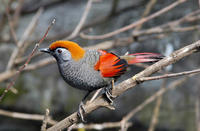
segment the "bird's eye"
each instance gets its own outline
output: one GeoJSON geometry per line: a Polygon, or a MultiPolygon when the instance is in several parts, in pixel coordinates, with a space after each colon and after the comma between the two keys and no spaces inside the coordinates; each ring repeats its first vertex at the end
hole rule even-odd
{"type": "Polygon", "coordinates": [[[56,52],[61,53],[62,53],[62,49],[61,51],[60,49],[56,52]]]}

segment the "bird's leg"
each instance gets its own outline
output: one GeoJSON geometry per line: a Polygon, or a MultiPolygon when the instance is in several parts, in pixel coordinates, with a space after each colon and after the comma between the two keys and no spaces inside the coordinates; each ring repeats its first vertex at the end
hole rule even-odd
{"type": "Polygon", "coordinates": [[[111,86],[112,84],[111,88],[107,87],[106,89],[105,87],[105,93],[106,97],[111,105],[112,103],[113,105],[113,100],[112,99],[114,98],[112,94],[111,93],[111,92],[114,87],[114,80],[113,78],[112,82],[111,86]]]}
{"type": "Polygon", "coordinates": [[[79,108],[77,114],[80,119],[84,122],[86,122],[84,119],[83,113],[85,113],[84,103],[83,103],[86,98],[88,97],[91,92],[89,91],[88,91],[81,101],[79,105],[79,108]]]}

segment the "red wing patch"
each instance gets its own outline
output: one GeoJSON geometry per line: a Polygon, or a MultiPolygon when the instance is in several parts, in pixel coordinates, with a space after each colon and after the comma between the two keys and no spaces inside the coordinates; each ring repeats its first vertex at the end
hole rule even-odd
{"type": "Polygon", "coordinates": [[[94,67],[94,69],[100,71],[103,77],[116,77],[121,75],[125,72],[128,65],[126,61],[123,59],[121,59],[116,55],[112,53],[109,53],[105,51],[101,50],[98,51],[101,53],[100,59],[99,57],[99,60],[94,67]]]}

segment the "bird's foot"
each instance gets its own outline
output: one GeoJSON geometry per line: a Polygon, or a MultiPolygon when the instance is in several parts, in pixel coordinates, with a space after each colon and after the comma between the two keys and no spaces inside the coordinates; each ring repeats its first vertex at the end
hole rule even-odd
{"type": "Polygon", "coordinates": [[[86,122],[83,115],[86,111],[85,110],[84,105],[82,100],[80,104],[79,103],[79,108],[77,114],[79,118],[80,118],[82,122],[86,122]]]}
{"type": "Polygon", "coordinates": [[[114,98],[112,94],[111,95],[111,90],[113,89],[110,88],[105,88],[105,94],[106,98],[111,105],[113,105],[113,100],[112,99],[114,98]]]}

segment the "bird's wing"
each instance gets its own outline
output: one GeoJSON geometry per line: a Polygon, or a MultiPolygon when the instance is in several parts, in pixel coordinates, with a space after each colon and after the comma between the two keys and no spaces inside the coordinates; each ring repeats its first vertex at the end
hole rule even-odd
{"type": "Polygon", "coordinates": [[[94,69],[100,71],[103,77],[115,77],[119,76],[125,72],[128,65],[126,61],[123,59],[119,59],[121,58],[116,55],[112,53],[107,52],[103,50],[99,50],[100,54],[101,54],[98,61],[97,62],[94,67],[94,69]]]}

